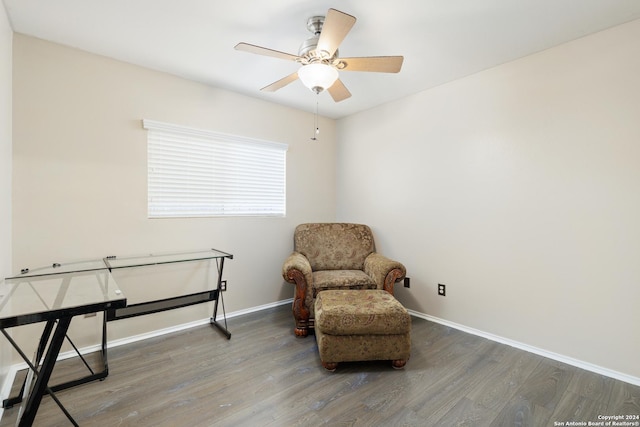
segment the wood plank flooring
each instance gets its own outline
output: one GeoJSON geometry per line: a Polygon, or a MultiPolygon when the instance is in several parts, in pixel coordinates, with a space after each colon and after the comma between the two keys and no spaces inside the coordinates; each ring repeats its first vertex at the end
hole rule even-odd
{"type": "MultiPolygon", "coordinates": [[[[233,335],[229,341],[212,326],[205,326],[108,350],[110,374],[107,379],[57,393],[59,398],[81,426],[400,426],[558,426],[568,422],[597,422],[599,415],[640,415],[640,388],[418,318],[412,318],[412,355],[404,370],[393,370],[388,362],[343,363],[331,374],[321,367],[314,336],[300,339],[293,335],[293,322],[289,305],[273,309],[229,319],[229,328],[233,335]]],[[[51,398],[46,396],[36,418],[35,426],[66,426],[70,424],[51,398]]],[[[77,373],[71,363],[60,364],[54,373],[58,378],[77,373]]],[[[17,411],[16,407],[5,411],[0,427],[14,425],[17,411]]]]}

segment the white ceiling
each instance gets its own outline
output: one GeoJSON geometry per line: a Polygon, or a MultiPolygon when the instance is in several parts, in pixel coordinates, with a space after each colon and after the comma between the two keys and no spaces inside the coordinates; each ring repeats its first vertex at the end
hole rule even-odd
{"type": "Polygon", "coordinates": [[[332,118],[340,118],[477,72],[640,17],[640,0],[340,0],[135,0],[3,0],[14,31],[59,43],[277,103],[308,111],[314,111],[318,100],[320,114],[332,118]],[[404,55],[402,72],[396,74],[341,72],[341,78],[352,94],[352,98],[335,104],[328,93],[314,94],[297,81],[274,93],[262,93],[259,89],[295,71],[297,63],[235,51],[234,46],[241,41],[295,54],[299,46],[310,34],[306,29],[306,18],[315,15],[324,15],[328,8],[335,8],[357,17],[357,22],[340,47],[340,56],[404,55]]]}

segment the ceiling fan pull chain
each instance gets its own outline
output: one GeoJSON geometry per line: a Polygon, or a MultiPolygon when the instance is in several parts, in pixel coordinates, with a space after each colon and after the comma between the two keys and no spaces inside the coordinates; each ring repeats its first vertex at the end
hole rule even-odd
{"type": "MultiPolygon", "coordinates": [[[[320,132],[318,122],[318,101],[316,98],[316,109],[314,117],[314,131],[313,135],[310,139],[313,141],[317,141],[318,139],[317,135],[318,136],[320,132]]],[[[319,97],[319,94],[315,95],[319,97]]]]}

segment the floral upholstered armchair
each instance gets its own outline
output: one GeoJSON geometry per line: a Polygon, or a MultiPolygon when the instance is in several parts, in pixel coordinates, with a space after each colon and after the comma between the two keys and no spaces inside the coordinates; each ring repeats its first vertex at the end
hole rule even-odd
{"type": "Polygon", "coordinates": [[[294,252],[285,260],[282,273],[285,280],[295,285],[293,308],[296,336],[303,337],[307,336],[309,328],[314,327],[314,304],[316,295],[323,290],[336,289],[384,289],[393,295],[393,285],[405,277],[406,271],[402,264],[376,253],[371,229],[367,225],[344,223],[308,223],[297,226],[294,233],[294,252]]]}

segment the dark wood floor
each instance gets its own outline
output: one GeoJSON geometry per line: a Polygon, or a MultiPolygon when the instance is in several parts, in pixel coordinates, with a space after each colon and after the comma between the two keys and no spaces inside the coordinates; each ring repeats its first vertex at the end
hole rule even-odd
{"type": "MultiPolygon", "coordinates": [[[[109,350],[110,375],[107,379],[60,392],[56,394],[81,426],[398,426],[558,426],[568,421],[595,422],[601,416],[640,414],[640,388],[418,318],[412,318],[412,355],[404,370],[393,370],[387,362],[344,363],[332,374],[321,368],[314,336],[299,340],[293,336],[290,307],[281,307],[230,319],[229,328],[233,334],[230,342],[211,326],[205,326],[109,350]]],[[[63,426],[70,425],[55,403],[47,395],[36,418],[35,426],[63,426]]],[[[17,408],[6,410],[0,426],[14,425],[17,408]]],[[[56,375],[67,375],[62,364],[56,375]]]]}

